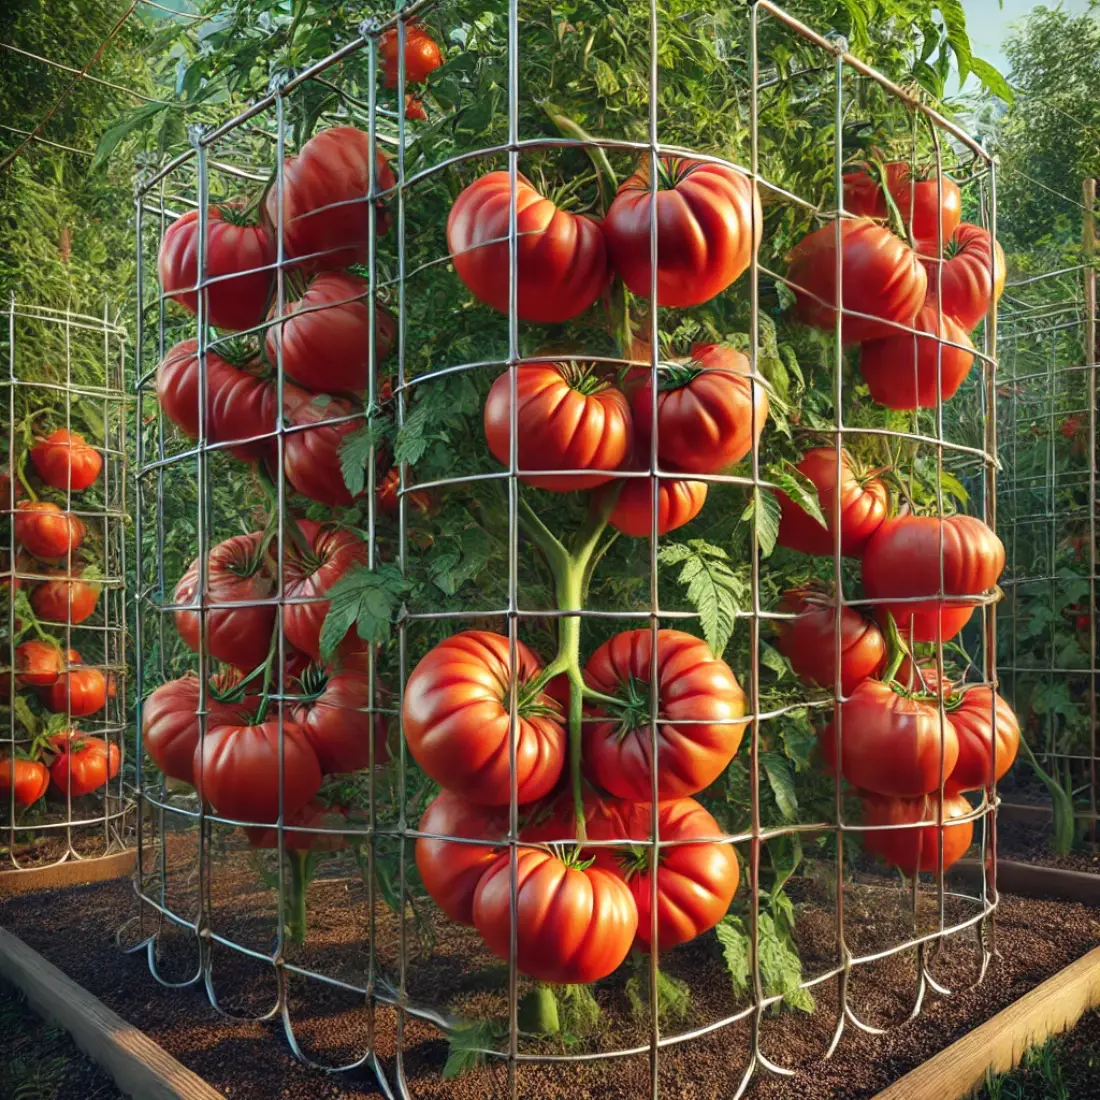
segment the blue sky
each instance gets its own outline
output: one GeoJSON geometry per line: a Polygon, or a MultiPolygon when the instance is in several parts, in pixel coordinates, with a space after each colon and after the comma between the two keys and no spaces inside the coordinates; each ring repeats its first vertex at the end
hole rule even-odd
{"type": "MultiPolygon", "coordinates": [[[[974,53],[1005,72],[1006,66],[1002,45],[1009,32],[1010,24],[1018,20],[1036,5],[1035,0],[1004,0],[1003,7],[995,0],[962,0],[967,16],[967,28],[974,53]]],[[[1063,0],[1061,5],[1065,10],[1076,13],[1082,13],[1088,10],[1088,0],[1063,0]]],[[[1057,0],[1046,0],[1046,7],[1057,7],[1057,0]]]]}

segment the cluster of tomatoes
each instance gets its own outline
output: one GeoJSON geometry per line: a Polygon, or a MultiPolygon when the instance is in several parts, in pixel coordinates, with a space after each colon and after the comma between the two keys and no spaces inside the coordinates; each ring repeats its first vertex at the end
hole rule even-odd
{"type": "MultiPolygon", "coordinates": [[[[65,649],[42,629],[43,624],[79,626],[95,612],[102,586],[93,578],[85,576],[85,566],[75,558],[87,531],[80,517],[47,500],[17,500],[14,513],[14,537],[18,548],[15,569],[3,589],[21,588],[23,572],[47,578],[34,583],[29,596],[39,637],[15,645],[13,669],[0,673],[0,695],[9,696],[16,687],[33,689],[46,711],[72,719],[98,713],[115,690],[114,679],[98,668],[86,666],[77,650],[65,649]]],[[[98,789],[118,773],[121,759],[118,746],[72,728],[34,739],[29,753],[0,757],[0,806],[5,807],[13,796],[16,805],[26,808],[44,796],[51,782],[59,793],[80,796],[98,789]]],[[[35,443],[29,452],[33,469],[44,486],[64,492],[81,492],[95,483],[102,469],[102,456],[79,434],[61,428],[35,443]]],[[[4,475],[3,496],[21,495],[20,483],[4,475]]]]}
{"type": "MultiPolygon", "coordinates": [[[[860,791],[865,824],[883,826],[935,819],[935,809],[928,796],[939,790],[941,773],[945,781],[944,820],[965,817],[972,811],[960,792],[988,788],[1005,774],[1015,759],[1019,737],[1018,724],[1009,706],[986,685],[958,688],[939,680],[934,664],[892,660],[881,626],[850,605],[840,610],[838,654],[835,602],[819,591],[788,591],[782,609],[797,616],[780,623],[778,647],[805,683],[837,692],[840,718],[820,734],[825,763],[835,768],[837,740],[841,742],[840,774],[860,791]],[[942,695],[946,717],[941,728],[938,697],[942,695]]],[[[889,515],[887,485],[873,472],[859,470],[842,450],[837,481],[837,453],[830,447],[809,450],[798,467],[816,486],[827,527],[781,495],[780,544],[809,554],[831,556],[834,551],[836,514],[839,507],[841,554],[860,559],[863,589],[881,625],[893,619],[909,646],[951,641],[971,619],[977,603],[995,586],[1006,561],[1002,543],[983,521],[967,516],[889,515]]],[[[936,870],[941,835],[945,868],[962,856],[972,840],[973,823],[966,819],[942,834],[932,825],[925,829],[872,830],[865,834],[864,847],[909,874],[936,870]]]]}
{"type": "Polygon", "coordinates": [[[920,178],[907,163],[889,162],[877,172],[869,167],[844,175],[844,206],[854,217],[839,222],[840,282],[837,286],[838,225],[831,223],[807,235],[792,249],[788,277],[796,296],[796,314],[806,323],[832,332],[837,324],[837,302],[842,304],[841,338],[844,344],[860,344],[859,369],[874,401],[891,409],[929,408],[954,396],[972,366],[975,351],[969,336],[1003,291],[1006,270],[1003,252],[984,227],[961,222],[961,197],[957,185],[943,174],[920,178]],[[889,228],[890,207],[902,223],[908,242],[889,228]],[[912,327],[922,336],[901,331],[897,326],[912,327]]]}
{"type": "Polygon", "coordinates": [[[517,639],[514,677],[508,637],[484,631],[464,631],[437,645],[419,662],[407,682],[402,714],[408,749],[421,768],[444,788],[421,817],[415,857],[425,888],[449,918],[476,927],[493,953],[509,958],[511,855],[500,839],[507,834],[512,775],[522,820],[517,851],[518,968],[529,976],[553,982],[588,983],[615,971],[634,944],[648,949],[652,935],[651,891],[653,790],[651,692],[656,695],[656,809],[661,840],[689,842],[662,848],[656,861],[658,949],[666,949],[698,936],[724,917],[738,884],[738,863],[731,845],[713,840],[723,834],[716,820],[693,796],[711,784],[733,760],[746,728],[747,699],[732,671],[697,637],[675,630],[657,631],[657,682],[652,685],[653,633],[644,629],[617,633],[590,656],[584,669],[584,683],[608,702],[587,706],[582,759],[589,792],[584,799],[584,842],[579,846],[573,792],[561,790],[568,750],[562,712],[568,708],[569,688],[561,676],[548,679],[539,658],[517,639]],[[518,723],[514,743],[514,773],[509,765],[510,684],[516,682],[518,723]]]}

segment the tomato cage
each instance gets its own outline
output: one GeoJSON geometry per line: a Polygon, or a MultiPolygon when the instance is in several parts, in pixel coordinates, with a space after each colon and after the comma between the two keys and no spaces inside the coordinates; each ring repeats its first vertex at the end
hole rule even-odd
{"type": "Polygon", "coordinates": [[[221,126],[192,130],[192,149],[139,180],[138,508],[139,918],[124,934],[164,985],[201,985],[222,1014],[280,1022],[296,1056],[316,1067],[371,1074],[390,1096],[519,1095],[765,1095],[776,1079],[822,1063],[852,1029],[876,1034],[984,977],[994,956],[996,783],[1016,754],[1010,715],[996,693],[995,604],[1003,555],[995,525],[995,303],[1005,266],[995,249],[995,163],[980,143],[880,72],[766,0],[740,12],[718,4],[684,20],[653,5],[595,7],[574,25],[536,3],[420,4],[366,22],[338,53],[278,81],[268,96],[221,126]]]}
{"type": "Polygon", "coordinates": [[[1075,843],[1096,840],[1097,800],[1096,289],[1094,232],[1095,180],[1085,180],[1082,196],[1046,195],[1061,248],[1040,270],[1023,273],[1007,285],[999,345],[1002,368],[998,391],[1001,465],[1007,473],[998,486],[999,506],[1005,521],[1007,560],[1000,652],[1005,691],[1021,719],[1024,735],[1037,757],[1035,768],[1021,768],[1014,776],[1005,807],[1021,837],[1012,854],[1029,861],[1068,855],[1075,843]]]}
{"type": "Polygon", "coordinates": [[[127,793],[126,712],[126,423],[131,409],[124,382],[127,336],[105,309],[101,318],[12,300],[7,305],[3,336],[6,369],[0,377],[0,393],[7,427],[7,449],[0,474],[3,612],[0,616],[0,707],[4,708],[0,746],[0,893],[67,882],[74,866],[84,878],[107,872],[132,844],[132,800],[127,793]]]}

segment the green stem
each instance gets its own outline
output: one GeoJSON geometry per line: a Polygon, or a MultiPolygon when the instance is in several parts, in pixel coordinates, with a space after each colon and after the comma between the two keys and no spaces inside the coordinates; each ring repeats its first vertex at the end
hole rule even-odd
{"type": "Polygon", "coordinates": [[[521,495],[518,502],[519,520],[529,536],[542,551],[552,572],[556,579],[567,563],[568,553],[565,547],[547,527],[521,495]]]}
{"type": "Polygon", "coordinates": [[[20,456],[17,462],[15,471],[17,477],[28,497],[33,502],[37,502],[38,498],[36,493],[28,482],[25,471],[26,453],[25,450],[20,456]]]}
{"type": "Polygon", "coordinates": [[[307,919],[306,898],[309,881],[309,863],[310,853],[287,848],[285,853],[290,870],[290,876],[285,900],[286,928],[287,934],[293,942],[303,943],[306,937],[307,919]]]}
{"type": "MultiPolygon", "coordinates": [[[[887,612],[887,634],[888,652],[892,655],[883,676],[883,681],[887,683],[893,682],[904,658],[910,656],[909,651],[901,637],[892,613],[887,612]]],[[[915,659],[911,659],[915,667],[915,659]]]]}

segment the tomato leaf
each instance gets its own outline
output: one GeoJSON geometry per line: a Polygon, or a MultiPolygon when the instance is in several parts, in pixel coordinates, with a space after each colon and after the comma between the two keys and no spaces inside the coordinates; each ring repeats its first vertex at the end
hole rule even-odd
{"type": "MultiPolygon", "coordinates": [[[[782,996],[783,1002],[792,1008],[807,1012],[813,1012],[815,1002],[808,990],[801,988],[802,974],[801,963],[784,921],[778,921],[768,912],[760,911],[757,922],[759,967],[766,996],[782,996]]],[[[751,940],[747,921],[738,916],[728,915],[714,927],[723,951],[723,957],[737,994],[748,995],[751,991],[752,967],[751,940]]]]}
{"type": "Polygon", "coordinates": [[[776,496],[770,491],[758,486],[754,488],[753,496],[740,518],[747,523],[755,518],[755,530],[757,540],[762,556],[766,558],[774,551],[778,536],[780,515],[780,504],[776,496]]]}
{"type": "Polygon", "coordinates": [[[987,90],[1011,106],[1015,98],[1014,92],[1003,75],[990,63],[973,55],[970,60],[971,69],[973,73],[987,90]]]}
{"type": "Polygon", "coordinates": [[[782,466],[773,465],[764,470],[764,476],[780,488],[799,507],[823,526],[827,526],[826,520],[822,512],[816,485],[812,480],[800,471],[788,460],[784,460],[782,466]]]}
{"type": "Polygon", "coordinates": [[[698,613],[704,636],[716,658],[722,656],[728,644],[747,590],[744,580],[733,571],[725,551],[702,540],[695,539],[686,544],[668,544],[659,550],[658,561],[665,566],[682,565],[678,581],[687,588],[686,597],[698,613]]]}
{"type": "Polygon", "coordinates": [[[359,496],[366,488],[366,468],[370,460],[373,449],[377,447],[381,434],[375,424],[369,422],[361,428],[344,437],[339,449],[339,454],[343,479],[346,486],[353,497],[359,496]]]}
{"type": "Polygon", "coordinates": [[[786,759],[776,752],[761,752],[759,758],[778,808],[785,822],[796,822],[798,817],[798,800],[793,778],[786,759]]]}
{"type": "Polygon", "coordinates": [[[483,1051],[497,1049],[500,1043],[508,1034],[507,1026],[500,1022],[488,1020],[456,1022],[450,1029],[448,1035],[449,1046],[447,1058],[442,1073],[443,1079],[452,1080],[485,1064],[487,1055],[483,1051]]]}
{"type": "Polygon", "coordinates": [[[578,984],[552,985],[553,992],[557,999],[559,1018],[562,1032],[576,1038],[581,1038],[593,1034],[598,1027],[601,1013],[600,1007],[593,994],[590,986],[578,984]]]}
{"type": "Polygon", "coordinates": [[[322,658],[328,660],[350,628],[354,626],[360,639],[371,642],[385,642],[389,637],[394,613],[400,601],[410,590],[410,583],[393,565],[387,563],[374,570],[361,567],[351,571],[335,583],[328,592],[330,607],[323,624],[320,636],[320,647],[322,658]]]}
{"type": "MultiPolygon", "coordinates": [[[[657,977],[657,1005],[658,1019],[684,1020],[687,1016],[691,1005],[691,989],[684,981],[658,970],[657,977]]],[[[649,1018],[650,995],[648,965],[642,964],[636,967],[628,979],[624,990],[633,1016],[640,1020],[649,1018]]]]}

